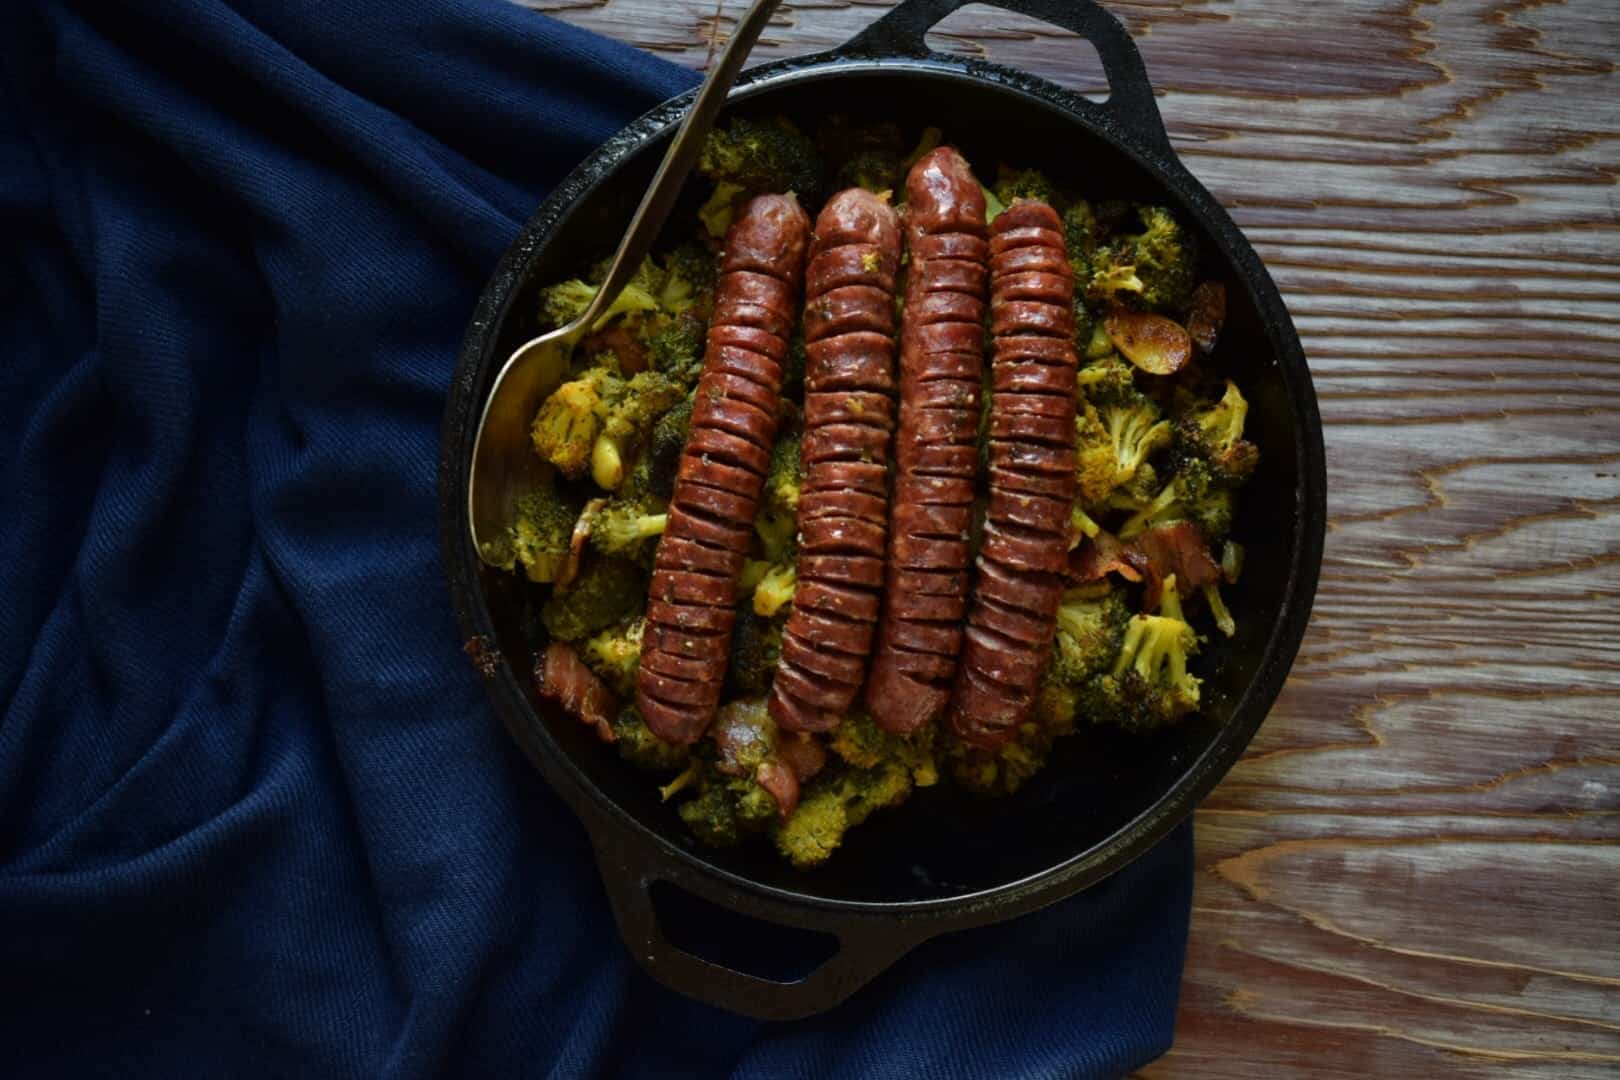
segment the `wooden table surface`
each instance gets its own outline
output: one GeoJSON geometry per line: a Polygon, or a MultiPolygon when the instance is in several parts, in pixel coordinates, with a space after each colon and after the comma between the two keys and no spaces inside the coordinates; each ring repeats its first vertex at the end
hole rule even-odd
{"type": "MultiPolygon", "coordinates": [[[[1620,1076],[1620,417],[1620,73],[1620,4],[1613,0],[1135,0],[1110,4],[1137,37],[1178,152],[1253,240],[1282,289],[1309,356],[1327,428],[1330,528],[1315,616],[1285,692],[1248,753],[1197,814],[1197,886],[1176,1047],[1147,1076],[1307,1075],[1620,1076]]],[[[555,15],[700,68],[742,4],[713,0],[522,0],[555,15]]],[[[980,55],[1092,91],[1103,87],[1094,53],[1070,35],[982,4],[956,13],[933,36],[936,48],[980,55]]],[[[823,49],[846,39],[890,5],[866,0],[786,3],[755,55],[768,60],[823,49]]]]}

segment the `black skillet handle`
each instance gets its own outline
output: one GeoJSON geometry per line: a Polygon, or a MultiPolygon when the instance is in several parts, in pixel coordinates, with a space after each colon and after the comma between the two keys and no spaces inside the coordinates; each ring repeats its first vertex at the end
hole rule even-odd
{"type": "Polygon", "coordinates": [[[1134,41],[1116,17],[1095,0],[904,0],[834,53],[855,57],[895,56],[925,58],[933,55],[926,42],[927,32],[956,11],[973,3],[984,3],[1043,21],[1085,38],[1097,49],[1111,90],[1108,102],[1098,105],[1078,95],[1072,95],[1081,111],[1097,111],[1114,116],[1123,128],[1159,150],[1169,151],[1170,145],[1143,62],[1134,41]]]}
{"type": "Polygon", "coordinates": [[[599,822],[588,822],[608,898],[624,944],[643,968],[658,981],[684,995],[758,1019],[792,1020],[820,1013],[840,1003],[933,933],[918,926],[897,926],[888,920],[782,905],[760,898],[751,899],[749,914],[775,923],[829,933],[839,940],[838,952],[798,981],[781,982],[742,972],[689,953],[670,941],[661,929],[649,889],[656,882],[666,882],[717,903],[731,903],[696,873],[653,851],[621,827],[599,822]]]}

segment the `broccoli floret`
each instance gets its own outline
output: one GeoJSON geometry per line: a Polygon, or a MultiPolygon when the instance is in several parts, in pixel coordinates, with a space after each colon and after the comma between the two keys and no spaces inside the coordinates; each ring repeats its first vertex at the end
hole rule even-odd
{"type": "Polygon", "coordinates": [[[689,395],[674,406],[655,424],[643,457],[647,467],[647,492],[666,500],[672,496],[674,482],[688,435],[694,403],[689,395]]]}
{"type": "Polygon", "coordinates": [[[797,511],[803,478],[802,455],[802,436],[798,433],[788,433],[779,438],[772,450],[763,492],[763,506],[773,513],[792,517],[797,511]]]}
{"type": "Polygon", "coordinates": [[[835,177],[834,190],[857,186],[877,194],[898,190],[904,179],[904,161],[907,148],[900,128],[889,121],[854,125],[844,114],[835,114],[826,118],[818,128],[817,143],[835,177]]]}
{"type": "Polygon", "coordinates": [[[1062,217],[1065,240],[1070,260],[1076,270],[1076,281],[1086,281],[1090,274],[1080,272],[1087,267],[1099,241],[1099,225],[1091,204],[1083,199],[1077,199],[1062,211],[1062,217]]]}
{"type": "MultiPolygon", "coordinates": [[[[657,295],[664,276],[649,259],[608,307],[592,324],[591,330],[600,330],[620,316],[631,317],[658,309],[657,295]]],[[[578,279],[571,279],[542,289],[540,293],[540,315],[543,326],[554,328],[566,325],[583,314],[598,292],[597,286],[578,279]]]]}
{"type": "Polygon", "coordinates": [[[873,769],[888,763],[898,763],[906,769],[916,787],[930,787],[938,781],[938,770],[934,750],[934,728],[930,724],[907,736],[893,735],[879,728],[869,713],[857,707],[845,717],[829,738],[828,748],[848,765],[860,769],[873,769]]]}
{"type": "Polygon", "coordinates": [[[1208,582],[1201,586],[1201,591],[1209,610],[1210,614],[1218,629],[1225,637],[1232,637],[1235,633],[1236,627],[1235,622],[1220,593],[1218,583],[1208,582]]]}
{"type": "Polygon", "coordinates": [[[668,743],[654,735],[647,726],[635,706],[631,704],[622,708],[611,724],[615,739],[615,746],[621,759],[638,771],[658,775],[672,774],[686,766],[690,760],[688,747],[668,743]]]}
{"type": "Polygon", "coordinates": [[[996,194],[992,189],[981,184],[981,189],[986,205],[986,223],[993,223],[1006,209],[1006,205],[996,194]]]}
{"type": "Polygon", "coordinates": [[[641,371],[628,381],[616,400],[608,409],[592,448],[591,467],[593,480],[604,490],[618,490],[626,475],[626,462],[632,451],[650,432],[658,420],[685,397],[686,388],[659,371],[641,371]]]}
{"type": "Polygon", "coordinates": [[[578,642],[640,612],[646,597],[646,578],[640,567],[626,560],[598,557],[587,561],[581,573],[567,589],[553,592],[541,609],[541,620],[553,640],[578,642]]]}
{"type": "Polygon", "coordinates": [[[1068,590],[1064,595],[1059,610],[1051,660],[1044,677],[1036,705],[1035,715],[1040,725],[1056,736],[1073,730],[1081,696],[1092,679],[1110,668],[1118,652],[1130,614],[1126,606],[1123,589],[1110,583],[1101,582],[1068,590]]]}
{"type": "Polygon", "coordinates": [[[578,378],[562,384],[542,404],[531,425],[531,438],[536,452],[572,479],[584,474],[603,423],[624,391],[624,382],[614,371],[606,367],[589,369],[578,378]]]}
{"type": "Polygon", "coordinates": [[[1093,506],[1109,494],[1117,484],[1119,464],[1115,441],[1101,421],[1096,407],[1082,398],[1075,420],[1076,429],[1077,485],[1078,505],[1093,506]]]}
{"type": "Polygon", "coordinates": [[[1053,738],[1052,732],[1039,723],[1030,722],[1021,725],[1012,740],[994,751],[985,751],[953,740],[949,743],[947,751],[952,779],[961,787],[977,796],[986,797],[999,797],[1011,795],[1044,766],[1053,738]]]}
{"type": "Polygon", "coordinates": [[[635,693],[636,670],[639,663],[645,620],[637,616],[605,629],[587,639],[579,651],[583,661],[620,697],[630,697],[635,693]]]}
{"type": "Polygon", "coordinates": [[[653,498],[644,496],[640,498],[619,498],[607,500],[592,517],[590,533],[591,546],[603,554],[625,558],[635,558],[643,552],[646,541],[662,534],[667,522],[667,513],[653,498]]]}
{"type": "Polygon", "coordinates": [[[1182,615],[1174,574],[1166,577],[1157,614],[1135,614],[1127,625],[1118,656],[1110,670],[1090,683],[1084,706],[1096,722],[1113,724],[1138,733],[1161,729],[1198,709],[1202,682],[1186,670],[1187,657],[1197,652],[1199,639],[1182,615]]]}
{"type": "Polygon", "coordinates": [[[1047,176],[1039,170],[1031,169],[1014,170],[1003,163],[999,168],[996,182],[991,191],[1002,205],[1010,205],[1016,199],[1039,200],[1061,211],[1063,200],[1055,186],[1047,176]]]}
{"type": "Polygon", "coordinates": [[[1230,532],[1234,510],[1232,494],[1229,488],[1215,482],[1209,468],[1199,460],[1179,462],[1171,478],[1148,503],[1139,507],[1117,532],[1120,539],[1128,539],[1149,528],[1176,521],[1191,521],[1198,524],[1205,537],[1212,541],[1222,538],[1230,532]]]}
{"type": "Polygon", "coordinates": [[[1195,410],[1179,419],[1175,426],[1177,458],[1197,459],[1206,462],[1217,478],[1228,483],[1239,483],[1248,478],[1257,466],[1259,456],[1257,447],[1243,438],[1248,404],[1235,384],[1228,379],[1222,399],[1208,407],[1195,410]]]}
{"type": "Polygon", "coordinates": [[[1184,231],[1167,209],[1157,206],[1144,206],[1137,209],[1142,231],[1114,237],[1109,243],[1098,247],[1091,261],[1091,274],[1085,291],[1092,302],[1123,302],[1160,313],[1178,313],[1188,305],[1196,279],[1197,254],[1191,235],[1184,231]]]}
{"type": "Polygon", "coordinates": [[[783,565],[771,565],[755,585],[753,591],[752,608],[757,614],[767,617],[774,617],[787,605],[791,603],[796,589],[796,564],[790,563],[783,565]]]}
{"type": "Polygon", "coordinates": [[[738,117],[710,132],[700,153],[698,169],[713,181],[733,183],[752,194],[796,192],[802,199],[815,200],[822,187],[824,167],[815,143],[784,118],[776,117],[760,120],[738,117]]]}
{"type": "Polygon", "coordinates": [[[553,582],[567,561],[573,530],[581,509],[580,502],[551,486],[547,485],[518,498],[516,505],[516,518],[507,535],[506,549],[511,555],[499,563],[509,570],[520,564],[529,580],[539,583],[553,582]]]}
{"type": "Polygon", "coordinates": [[[716,186],[710,197],[698,211],[698,217],[708,235],[717,239],[725,236],[747,191],[741,185],[722,180],[716,186]]]}
{"type": "Polygon", "coordinates": [[[1158,408],[1150,398],[1138,393],[1117,396],[1110,402],[1097,407],[1086,401],[1077,417],[1077,474],[1081,503],[1088,507],[1097,505],[1119,486],[1131,482],[1147,459],[1171,442],[1171,423],[1161,419],[1158,408]]]}
{"type": "Polygon", "coordinates": [[[1111,347],[1099,358],[1094,358],[1077,372],[1077,385],[1086,399],[1094,404],[1100,405],[1132,400],[1140,394],[1135,384],[1133,367],[1116,354],[1111,347]]]}
{"type": "Polygon", "coordinates": [[[645,352],[647,367],[688,389],[695,383],[701,374],[705,341],[705,323],[695,313],[683,313],[645,318],[640,324],[640,343],[645,352]]]}
{"type": "Polygon", "coordinates": [[[824,772],[802,790],[800,800],[793,814],[774,830],[774,839],[778,850],[797,868],[804,869],[823,863],[841,843],[848,829],[861,823],[876,810],[898,805],[910,795],[913,785],[909,771],[897,762],[888,762],[874,769],[824,772]]]}
{"type": "Polygon", "coordinates": [[[663,255],[665,278],[657,297],[661,310],[672,315],[694,314],[700,318],[706,318],[712,306],[714,287],[717,275],[717,263],[714,254],[696,242],[686,242],[663,255]]]}
{"type": "Polygon", "coordinates": [[[778,805],[772,796],[750,778],[724,776],[711,766],[700,769],[697,795],[679,805],[678,814],[700,842],[711,846],[734,846],[749,834],[761,831],[778,819],[778,805]]]}
{"type": "Polygon", "coordinates": [[[731,640],[730,660],[726,672],[727,698],[754,697],[765,694],[769,689],[780,658],[782,639],[782,627],[779,621],[757,614],[749,604],[739,609],[731,640]]]}

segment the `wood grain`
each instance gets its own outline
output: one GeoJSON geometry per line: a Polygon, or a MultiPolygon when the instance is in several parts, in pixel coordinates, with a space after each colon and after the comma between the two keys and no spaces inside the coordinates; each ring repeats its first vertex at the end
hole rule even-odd
{"type": "MultiPolygon", "coordinates": [[[[1311,360],[1327,425],[1331,528],[1313,625],[1287,688],[1249,753],[1198,813],[1198,876],[1176,1047],[1146,1075],[1245,1078],[1264,1068],[1286,1076],[1620,1076],[1620,418],[1620,72],[1620,5],[1608,0],[1359,0],[1301,5],[1291,0],[1132,0],[1111,5],[1138,38],[1177,149],[1253,239],[1285,294],[1311,360]]],[[[527,0],[559,17],[701,67],[739,5],[709,0],[527,0]]],[[[979,6],[954,15],[932,38],[938,48],[985,56],[1094,92],[1104,88],[1093,53],[1066,33],[979,6]]],[[[888,4],[826,0],[786,4],[757,52],[762,60],[811,52],[846,40],[888,4]]]]}

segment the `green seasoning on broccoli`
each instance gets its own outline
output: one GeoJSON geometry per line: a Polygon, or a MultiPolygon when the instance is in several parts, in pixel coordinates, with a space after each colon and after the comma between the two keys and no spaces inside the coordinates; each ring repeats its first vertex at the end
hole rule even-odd
{"type": "Polygon", "coordinates": [[[1056,733],[1064,733],[1073,729],[1080,694],[1093,678],[1110,668],[1118,653],[1129,617],[1122,588],[1104,582],[1070,589],[1064,594],[1059,609],[1051,659],[1037,704],[1036,714],[1043,727],[1056,733]]]}
{"type": "MultiPolygon", "coordinates": [[[[661,287],[663,276],[649,260],[606,310],[593,323],[591,329],[598,331],[620,316],[630,316],[658,310],[657,290],[661,287]]],[[[564,326],[583,314],[597,292],[597,286],[577,279],[571,279],[541,290],[540,314],[542,323],[549,328],[564,326]]]]}
{"type": "Polygon", "coordinates": [[[1207,465],[1199,460],[1177,462],[1173,476],[1152,499],[1136,510],[1118,529],[1120,539],[1128,539],[1149,528],[1176,521],[1192,521],[1199,526],[1206,539],[1213,541],[1223,538],[1230,532],[1234,507],[1231,489],[1215,482],[1207,465]]]}
{"type": "Polygon", "coordinates": [[[1079,369],[1077,376],[1077,386],[1086,399],[1096,404],[1109,403],[1132,397],[1138,393],[1135,383],[1133,367],[1117,355],[1110,344],[1104,352],[1079,369]]]}
{"type": "Polygon", "coordinates": [[[1198,708],[1202,682],[1187,671],[1187,658],[1198,651],[1198,637],[1183,616],[1173,574],[1164,580],[1158,614],[1137,614],[1129,620],[1118,655],[1110,670],[1089,685],[1085,708],[1096,721],[1114,724],[1131,731],[1144,732],[1167,727],[1198,708]]]}
{"type": "Polygon", "coordinates": [[[579,651],[583,661],[620,697],[630,697],[635,693],[636,674],[641,652],[641,643],[645,627],[645,619],[636,617],[607,628],[588,638],[579,651]]]}
{"type": "Polygon", "coordinates": [[[567,589],[553,592],[541,610],[541,620],[553,639],[571,642],[578,642],[640,612],[646,599],[646,577],[641,568],[625,560],[597,557],[587,561],[582,572],[567,589]]]}
{"type": "Polygon", "coordinates": [[[591,463],[592,476],[597,485],[605,490],[617,490],[624,481],[627,461],[636,446],[645,438],[659,419],[685,397],[685,388],[659,371],[644,371],[636,374],[626,383],[618,398],[608,409],[592,448],[591,463]]]}
{"type": "Polygon", "coordinates": [[[594,514],[591,522],[590,541],[592,547],[604,554],[633,559],[642,553],[646,541],[663,533],[667,520],[667,512],[650,498],[621,498],[607,500],[594,514]]]}
{"type": "Polygon", "coordinates": [[[647,773],[667,775],[685,767],[690,760],[688,748],[667,743],[654,736],[633,704],[622,709],[611,725],[615,738],[615,745],[620,757],[634,768],[647,773]]]}
{"type": "Polygon", "coordinates": [[[562,385],[548,397],[536,414],[531,426],[531,437],[536,452],[572,479],[582,477],[590,461],[592,450],[605,419],[624,390],[624,381],[606,367],[591,369],[578,378],[562,385]]]}
{"type": "Polygon", "coordinates": [[[710,132],[705,140],[697,166],[704,175],[718,183],[732,183],[752,194],[790,192],[812,201],[818,197],[823,181],[823,164],[814,142],[784,118],[757,120],[739,117],[710,132]]]}
{"type": "Polygon", "coordinates": [[[701,318],[706,318],[712,305],[714,288],[717,275],[717,263],[715,255],[698,243],[689,241],[678,246],[664,255],[663,262],[665,277],[657,297],[659,308],[670,315],[695,314],[701,318]]]}
{"type": "Polygon", "coordinates": [[[650,494],[666,500],[672,496],[674,482],[689,431],[694,402],[690,396],[674,406],[655,424],[643,457],[647,467],[647,489],[650,494]]]}
{"type": "Polygon", "coordinates": [[[701,374],[705,339],[705,326],[701,319],[692,314],[647,319],[644,323],[642,341],[645,346],[648,365],[652,371],[665,376],[688,389],[695,384],[701,374]]]}
{"type": "Polygon", "coordinates": [[[1164,207],[1144,206],[1137,211],[1142,231],[1115,236],[1096,250],[1091,262],[1091,276],[1085,292],[1092,302],[1123,302],[1161,313],[1178,313],[1188,305],[1196,279],[1197,253],[1191,237],[1164,207]]]}
{"type": "Polygon", "coordinates": [[[910,795],[913,786],[910,773],[901,763],[890,761],[872,769],[851,769],[840,773],[824,772],[803,789],[799,802],[792,815],[774,830],[776,847],[795,867],[806,869],[823,863],[840,844],[848,829],[861,823],[876,810],[898,805],[910,795]]]}
{"type": "Polygon", "coordinates": [[[1235,384],[1228,380],[1222,398],[1211,407],[1194,411],[1178,420],[1175,431],[1177,457],[1205,461],[1218,479],[1227,482],[1241,482],[1251,475],[1258,463],[1258,448],[1243,438],[1248,404],[1235,384]]]}
{"type": "Polygon", "coordinates": [[[802,453],[802,436],[796,432],[780,437],[772,448],[763,494],[763,505],[771,513],[791,518],[796,514],[803,478],[802,453]]]}
{"type": "Polygon", "coordinates": [[[514,561],[506,564],[507,570],[520,563],[529,579],[540,584],[554,581],[567,561],[573,529],[581,509],[580,503],[548,485],[518,498],[516,519],[509,533],[509,547],[514,561]]]}

